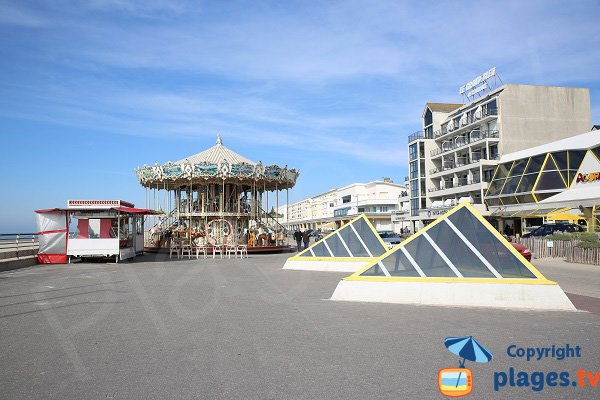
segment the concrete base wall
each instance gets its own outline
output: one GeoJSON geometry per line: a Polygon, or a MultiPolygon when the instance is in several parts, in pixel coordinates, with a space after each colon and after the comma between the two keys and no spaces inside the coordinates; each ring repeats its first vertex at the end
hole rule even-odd
{"type": "Polygon", "coordinates": [[[357,262],[343,261],[310,261],[290,260],[288,259],[284,265],[283,269],[292,270],[324,271],[327,272],[347,272],[352,273],[357,271],[369,263],[364,261],[357,262]]]}
{"type": "Polygon", "coordinates": [[[374,302],[410,304],[505,308],[518,309],[575,311],[576,309],[566,295],[558,285],[499,284],[471,283],[453,282],[449,283],[441,282],[385,282],[351,281],[341,280],[330,300],[345,301],[374,302]]]}
{"type": "Polygon", "coordinates": [[[23,268],[32,266],[37,265],[37,257],[33,256],[34,257],[24,258],[19,260],[15,260],[5,261],[0,263],[0,272],[23,268]]]}

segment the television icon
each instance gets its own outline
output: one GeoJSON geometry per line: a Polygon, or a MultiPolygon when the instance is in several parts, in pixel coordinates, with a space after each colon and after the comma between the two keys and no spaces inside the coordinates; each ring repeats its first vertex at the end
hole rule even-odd
{"type": "Polygon", "coordinates": [[[470,394],[472,390],[473,383],[471,370],[466,368],[447,368],[439,370],[438,376],[438,386],[441,393],[446,396],[451,397],[461,397],[470,394]]]}

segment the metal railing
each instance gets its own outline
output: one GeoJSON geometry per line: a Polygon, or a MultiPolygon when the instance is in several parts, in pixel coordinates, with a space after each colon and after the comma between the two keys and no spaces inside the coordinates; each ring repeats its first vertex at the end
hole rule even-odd
{"type": "Polygon", "coordinates": [[[476,137],[472,137],[463,141],[457,142],[459,143],[446,142],[442,144],[442,148],[435,149],[430,152],[431,158],[439,155],[468,145],[474,143],[478,142],[482,140],[493,138],[499,138],[499,131],[495,130],[487,130],[485,131],[479,131],[482,133],[476,137]]]}
{"type": "Polygon", "coordinates": [[[471,115],[467,115],[466,119],[453,120],[451,121],[441,129],[433,132],[433,138],[436,139],[450,133],[456,132],[457,130],[465,128],[472,124],[476,123],[483,119],[487,117],[493,116],[497,116],[498,112],[497,108],[487,108],[480,111],[472,113],[471,115]],[[448,130],[448,126],[452,126],[453,130],[448,130]]]}
{"type": "Polygon", "coordinates": [[[10,261],[33,257],[37,255],[39,247],[37,235],[32,233],[20,233],[18,234],[0,234],[0,263],[10,261]]]}
{"type": "Polygon", "coordinates": [[[408,136],[408,141],[409,143],[415,140],[420,139],[424,139],[425,137],[425,132],[423,131],[418,131],[413,133],[408,136]]]}
{"type": "Polygon", "coordinates": [[[458,188],[464,186],[481,183],[481,177],[475,177],[471,179],[465,178],[460,178],[455,181],[446,181],[444,187],[436,188],[438,187],[433,187],[428,189],[429,192],[433,192],[440,191],[448,189],[458,188]]]}

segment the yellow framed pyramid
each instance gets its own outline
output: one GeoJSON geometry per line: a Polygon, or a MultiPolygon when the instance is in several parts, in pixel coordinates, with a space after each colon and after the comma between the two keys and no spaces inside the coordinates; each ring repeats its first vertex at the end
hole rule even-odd
{"type": "Polygon", "coordinates": [[[547,279],[512,246],[473,206],[467,203],[462,203],[401,243],[340,282],[332,296],[332,300],[362,301],[440,305],[575,310],[574,306],[556,283],[547,279]]]}
{"type": "Polygon", "coordinates": [[[287,260],[283,268],[289,269],[323,271],[354,272],[384,254],[388,248],[365,215],[361,214],[348,223],[287,260]]]}

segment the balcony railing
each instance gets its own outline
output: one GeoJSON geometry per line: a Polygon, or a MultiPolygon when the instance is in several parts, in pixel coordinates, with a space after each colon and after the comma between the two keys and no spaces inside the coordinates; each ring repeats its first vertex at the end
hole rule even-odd
{"type": "Polygon", "coordinates": [[[484,131],[480,131],[480,135],[462,140],[454,143],[452,142],[447,142],[442,145],[442,148],[435,149],[430,152],[431,157],[435,157],[441,154],[463,147],[468,145],[474,143],[487,139],[494,138],[499,138],[499,131],[495,130],[488,130],[484,131]]]}
{"type": "Polygon", "coordinates": [[[467,127],[472,124],[476,123],[483,119],[487,117],[493,116],[497,116],[498,112],[497,108],[487,108],[475,112],[470,115],[467,115],[467,118],[463,119],[456,120],[452,120],[440,130],[434,132],[432,137],[436,139],[449,133],[451,133],[463,128],[467,127]],[[453,129],[448,130],[449,126],[453,129]]]}
{"type": "Polygon", "coordinates": [[[444,187],[436,188],[438,187],[433,187],[428,189],[429,192],[433,192],[465,186],[481,183],[481,177],[475,177],[470,179],[468,178],[460,178],[455,181],[446,181],[444,187]]]}
{"type": "Polygon", "coordinates": [[[499,160],[500,156],[496,154],[487,158],[477,155],[472,156],[471,159],[467,158],[459,160],[455,163],[452,161],[444,161],[441,169],[436,168],[430,169],[430,175],[448,171],[466,166],[477,163],[481,161],[494,161],[499,160]]]}
{"type": "Polygon", "coordinates": [[[423,131],[418,131],[413,133],[408,136],[408,141],[409,143],[415,140],[420,139],[424,139],[425,137],[425,132],[423,131]]]}

